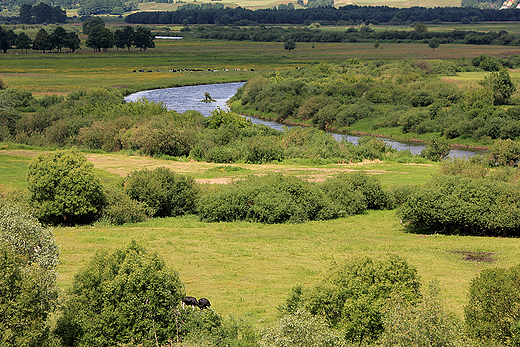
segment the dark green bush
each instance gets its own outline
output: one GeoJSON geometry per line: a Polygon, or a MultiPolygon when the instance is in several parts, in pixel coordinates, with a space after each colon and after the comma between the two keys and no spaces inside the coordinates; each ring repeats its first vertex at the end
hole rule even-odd
{"type": "Polygon", "coordinates": [[[106,197],[107,203],[103,210],[102,216],[111,224],[120,225],[127,223],[132,223],[141,222],[147,219],[152,212],[150,208],[147,207],[145,203],[131,199],[120,187],[109,187],[106,192],[106,197]]]}
{"type": "Polygon", "coordinates": [[[274,174],[260,177],[250,176],[243,180],[227,186],[200,199],[198,210],[202,220],[211,222],[218,221],[228,221],[243,220],[266,223],[300,222],[304,221],[333,218],[336,214],[332,209],[330,202],[319,189],[310,183],[295,177],[288,177],[278,174],[274,174]]]}
{"type": "Polygon", "coordinates": [[[194,212],[198,195],[198,189],[194,182],[193,178],[175,173],[165,167],[160,167],[153,170],[143,169],[145,170],[131,172],[125,179],[124,184],[124,191],[130,198],[143,203],[153,211],[152,215],[161,217],[168,216],[176,216],[194,212]]]}
{"type": "Polygon", "coordinates": [[[477,277],[472,280],[469,290],[469,301],[465,309],[465,313],[466,327],[469,334],[482,344],[486,342],[491,344],[490,342],[507,346],[518,346],[520,343],[520,267],[518,265],[509,269],[500,268],[488,269],[483,270],[477,277]]]}
{"type": "Polygon", "coordinates": [[[428,183],[418,188],[398,210],[399,217],[412,228],[425,228],[435,232],[448,234],[457,233],[476,235],[489,235],[518,236],[520,228],[520,187],[516,184],[492,181],[485,179],[475,179],[459,176],[434,176],[428,183]]]}

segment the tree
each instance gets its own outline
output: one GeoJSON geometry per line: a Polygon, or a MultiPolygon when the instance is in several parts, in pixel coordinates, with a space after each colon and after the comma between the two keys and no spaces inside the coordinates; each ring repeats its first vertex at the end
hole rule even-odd
{"type": "Polygon", "coordinates": [[[134,39],[134,35],[135,31],[132,27],[127,25],[121,30],[122,29],[117,29],[114,34],[115,38],[115,43],[116,47],[121,48],[125,48],[125,47],[130,51],[131,46],[133,45],[134,39]]]}
{"type": "Polygon", "coordinates": [[[510,346],[517,346],[520,342],[520,265],[508,269],[502,268],[485,269],[475,278],[471,282],[469,290],[469,301],[464,310],[467,330],[472,337],[486,341],[498,342],[510,346]]]}
{"type": "Polygon", "coordinates": [[[294,41],[292,40],[288,40],[284,42],[284,49],[289,51],[290,53],[290,51],[295,49],[296,47],[296,45],[294,41]]]}
{"type": "Polygon", "coordinates": [[[32,202],[35,206],[38,217],[47,222],[71,225],[79,223],[92,221],[100,211],[105,201],[101,181],[92,173],[93,165],[81,154],[76,149],[71,150],[62,150],[39,155],[32,160],[29,166],[27,180],[32,202]]]}
{"type": "Polygon", "coordinates": [[[133,35],[133,42],[134,46],[139,48],[141,50],[145,50],[148,48],[154,48],[155,46],[153,39],[154,41],[155,36],[152,34],[150,29],[143,27],[138,27],[135,31],[133,35]]]}
{"type": "Polygon", "coordinates": [[[52,40],[53,47],[58,49],[58,52],[61,52],[61,48],[65,46],[68,38],[66,30],[63,27],[59,26],[55,28],[55,29],[50,36],[51,42],[52,40]]]}
{"type": "Polygon", "coordinates": [[[16,40],[17,36],[12,29],[6,29],[5,27],[1,26],[0,27],[0,49],[4,52],[2,53],[6,53],[8,49],[11,49],[16,40]]]}
{"type": "Polygon", "coordinates": [[[20,6],[19,15],[19,17],[21,22],[26,24],[30,24],[33,16],[32,5],[25,3],[20,6]]]}
{"type": "Polygon", "coordinates": [[[104,26],[99,25],[94,27],[89,30],[89,35],[85,43],[87,47],[93,48],[96,51],[101,51],[101,49],[106,50],[114,46],[115,40],[114,36],[110,30],[104,26]]]}
{"type": "Polygon", "coordinates": [[[16,48],[19,49],[25,49],[26,51],[32,47],[32,41],[29,37],[25,32],[21,32],[17,37],[15,43],[16,48]]]}
{"type": "Polygon", "coordinates": [[[32,49],[35,50],[41,50],[44,54],[46,50],[52,50],[53,46],[51,38],[47,32],[44,28],[41,28],[36,35],[34,40],[32,49]]]}
{"type": "Polygon", "coordinates": [[[82,28],[83,34],[88,35],[90,35],[90,32],[92,28],[99,26],[105,26],[105,22],[99,17],[89,17],[84,23],[83,21],[82,28]]]}
{"type": "Polygon", "coordinates": [[[438,38],[434,37],[428,41],[428,45],[433,51],[440,46],[440,42],[438,38]]]}
{"type": "Polygon", "coordinates": [[[93,346],[106,347],[122,345],[132,342],[136,345],[153,346],[165,345],[169,338],[176,336],[177,330],[174,311],[184,297],[184,289],[177,273],[165,266],[164,262],[156,253],[149,254],[133,240],[126,248],[108,252],[98,252],[85,267],[75,275],[71,288],[68,292],[68,298],[64,305],[63,314],[58,323],[57,333],[61,338],[65,346],[93,346]]]}
{"type": "Polygon", "coordinates": [[[80,48],[81,41],[76,33],[71,31],[67,33],[66,38],[64,45],[64,47],[69,48],[69,52],[74,52],[78,49],[80,48]]]}
{"type": "Polygon", "coordinates": [[[377,39],[374,43],[374,48],[377,49],[379,48],[380,44],[380,43],[377,39]]]}
{"type": "Polygon", "coordinates": [[[427,145],[425,149],[421,151],[421,157],[428,159],[432,161],[439,161],[443,159],[449,155],[450,150],[450,146],[448,142],[444,139],[439,137],[434,137],[429,145],[427,145]]]}
{"type": "Polygon", "coordinates": [[[480,83],[483,86],[493,95],[494,103],[496,105],[502,105],[507,103],[512,95],[516,90],[516,86],[512,81],[508,71],[505,67],[496,72],[492,72],[490,75],[485,77],[480,83]]]}
{"type": "Polygon", "coordinates": [[[8,347],[23,346],[37,346],[50,345],[45,341],[48,337],[47,318],[57,305],[56,267],[58,263],[58,250],[51,230],[43,228],[36,218],[19,207],[9,203],[1,203],[0,208],[0,332],[0,345],[8,347]]]}

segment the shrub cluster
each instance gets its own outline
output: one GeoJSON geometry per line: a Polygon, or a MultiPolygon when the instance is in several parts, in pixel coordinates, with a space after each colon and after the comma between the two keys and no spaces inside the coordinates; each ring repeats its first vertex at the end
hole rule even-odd
{"type": "Polygon", "coordinates": [[[472,178],[456,175],[437,175],[423,186],[417,188],[403,205],[398,209],[398,216],[412,228],[425,228],[435,232],[446,234],[459,233],[473,235],[506,236],[518,236],[520,228],[520,208],[518,204],[520,200],[520,188],[517,184],[488,180],[490,179],[472,178]]]}
{"type": "Polygon", "coordinates": [[[320,185],[316,185],[296,177],[286,176],[278,174],[263,176],[250,176],[243,180],[234,183],[208,194],[200,199],[198,205],[198,212],[202,220],[211,222],[245,220],[254,222],[271,223],[296,222],[328,219],[364,212],[367,208],[374,209],[386,208],[387,198],[377,180],[364,174],[344,175],[330,179],[320,185]]]}

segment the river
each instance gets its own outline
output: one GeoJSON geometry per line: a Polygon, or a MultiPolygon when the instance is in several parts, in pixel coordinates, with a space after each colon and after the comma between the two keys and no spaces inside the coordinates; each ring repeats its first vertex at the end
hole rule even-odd
{"type": "MultiPolygon", "coordinates": [[[[170,110],[174,110],[181,113],[190,110],[195,110],[200,112],[205,116],[209,116],[211,111],[219,107],[224,109],[228,100],[236,93],[237,89],[244,85],[244,82],[180,87],[152,90],[138,92],[125,97],[126,102],[135,102],[142,98],[155,102],[163,102],[166,108],[170,110]],[[202,102],[207,91],[216,102],[202,102]]],[[[382,138],[383,141],[398,150],[409,150],[414,154],[419,154],[426,146],[422,144],[401,142],[389,139],[382,138]]],[[[470,150],[452,149],[448,157],[467,157],[484,154],[487,151],[481,150],[470,150]]],[[[282,130],[283,124],[271,121],[267,121],[254,117],[246,117],[256,124],[262,124],[278,130],[282,130]]],[[[350,142],[356,144],[361,136],[357,136],[333,133],[332,135],[338,140],[346,138],[350,142]]]]}

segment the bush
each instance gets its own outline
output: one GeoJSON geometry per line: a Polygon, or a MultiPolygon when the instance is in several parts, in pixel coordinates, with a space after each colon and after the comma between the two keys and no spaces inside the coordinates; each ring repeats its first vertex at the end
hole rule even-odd
{"type": "Polygon", "coordinates": [[[278,174],[260,177],[250,176],[243,180],[227,186],[200,199],[198,210],[202,220],[210,222],[243,220],[266,223],[300,222],[309,220],[328,219],[335,216],[330,204],[319,189],[310,183],[295,177],[288,177],[278,174]]]}
{"type": "Polygon", "coordinates": [[[384,331],[378,342],[379,346],[441,346],[448,347],[471,346],[465,336],[463,327],[455,315],[448,313],[443,307],[437,282],[431,282],[428,289],[421,302],[415,305],[410,305],[402,302],[397,298],[390,303],[390,308],[386,311],[384,319],[384,331]]]}
{"type": "Polygon", "coordinates": [[[44,221],[54,223],[71,225],[93,221],[100,212],[105,202],[105,198],[100,180],[93,173],[93,165],[81,154],[76,149],[62,150],[45,154],[41,154],[34,158],[29,165],[27,180],[28,180],[28,188],[31,193],[31,200],[37,212],[37,216],[44,221]]]}
{"type": "Polygon", "coordinates": [[[443,159],[448,156],[450,151],[450,147],[449,143],[445,140],[441,138],[433,138],[430,143],[426,147],[425,149],[421,151],[421,157],[425,158],[432,161],[439,161],[443,159]]]}
{"type": "Polygon", "coordinates": [[[323,317],[330,326],[340,331],[346,341],[353,343],[374,342],[383,331],[383,315],[387,300],[394,295],[399,295],[405,303],[415,303],[420,297],[419,288],[420,284],[416,269],[411,266],[402,258],[396,256],[392,256],[385,260],[377,261],[367,258],[355,258],[340,264],[333,263],[329,271],[325,273],[317,286],[313,288],[304,289],[299,300],[294,300],[294,294],[290,297],[291,301],[287,307],[293,306],[296,301],[299,307],[314,315],[323,317]]]}
{"type": "Polygon", "coordinates": [[[153,211],[151,215],[160,217],[171,216],[176,216],[191,213],[195,211],[196,202],[198,198],[198,189],[195,184],[193,178],[175,173],[165,167],[160,167],[153,170],[132,171],[125,179],[124,184],[124,191],[130,198],[143,203],[153,211]]]}
{"type": "Polygon", "coordinates": [[[106,192],[107,203],[103,210],[103,216],[110,224],[121,225],[125,223],[132,223],[141,222],[147,219],[152,213],[151,209],[146,206],[146,204],[132,199],[119,187],[108,188],[106,192]]]}
{"type": "Polygon", "coordinates": [[[520,158],[520,143],[516,141],[509,139],[504,140],[499,140],[494,142],[490,149],[490,152],[492,156],[492,161],[498,165],[505,166],[516,166],[520,158]]]}
{"type": "Polygon", "coordinates": [[[76,274],[63,307],[63,312],[57,323],[56,333],[62,340],[64,346],[91,346],[108,347],[133,343],[146,347],[165,344],[171,337],[172,341],[177,333],[174,323],[174,310],[184,297],[184,289],[177,273],[167,268],[162,260],[155,254],[150,255],[133,240],[128,247],[110,252],[98,252],[86,266],[76,274]]]}
{"type": "Polygon", "coordinates": [[[0,208],[0,332],[0,345],[8,347],[48,345],[49,334],[47,323],[47,319],[57,305],[58,292],[56,284],[58,257],[58,250],[51,230],[43,228],[35,217],[16,206],[9,203],[1,203],[0,208]]]}
{"type": "Polygon", "coordinates": [[[413,229],[426,228],[433,232],[448,234],[460,233],[474,235],[488,235],[517,236],[520,229],[520,208],[517,203],[520,199],[520,187],[509,183],[499,182],[483,179],[474,179],[458,176],[435,176],[423,186],[419,187],[397,211],[399,217],[413,229]]]}
{"type": "Polygon", "coordinates": [[[311,315],[310,313],[300,310],[294,313],[281,318],[275,325],[262,331],[262,338],[260,342],[260,347],[324,347],[347,346],[338,333],[330,328],[322,317],[311,315]]]}
{"type": "Polygon", "coordinates": [[[469,290],[469,301],[465,309],[465,317],[467,330],[470,335],[481,342],[497,342],[507,346],[519,346],[520,340],[520,266],[518,265],[509,269],[500,268],[488,269],[483,270],[477,277],[472,280],[469,290]]]}

